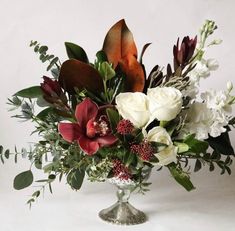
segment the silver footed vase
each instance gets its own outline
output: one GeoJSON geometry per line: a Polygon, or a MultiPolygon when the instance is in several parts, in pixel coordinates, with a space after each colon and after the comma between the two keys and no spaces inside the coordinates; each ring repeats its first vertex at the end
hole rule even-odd
{"type": "MultiPolygon", "coordinates": [[[[121,225],[134,225],[143,223],[147,221],[147,217],[145,213],[137,209],[129,203],[129,199],[131,194],[136,188],[137,184],[134,181],[130,180],[121,180],[117,178],[112,178],[108,180],[109,182],[117,187],[117,202],[111,206],[107,208],[100,211],[99,213],[99,217],[103,220],[110,223],[121,225]]],[[[149,177],[151,169],[150,170],[145,172],[144,180],[147,180],[149,177]]]]}

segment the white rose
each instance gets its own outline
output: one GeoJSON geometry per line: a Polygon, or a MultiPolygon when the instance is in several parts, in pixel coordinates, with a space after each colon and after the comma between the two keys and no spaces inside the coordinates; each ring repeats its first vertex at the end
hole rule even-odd
{"type": "Polygon", "coordinates": [[[147,96],[149,100],[149,108],[151,116],[151,119],[157,119],[160,121],[169,121],[175,118],[180,111],[181,111],[182,103],[182,94],[178,89],[171,87],[155,87],[157,88],[152,88],[148,89],[147,96]]]}
{"type": "Polygon", "coordinates": [[[143,131],[143,135],[144,134],[147,141],[152,142],[157,142],[162,143],[168,145],[167,147],[163,147],[161,151],[155,154],[159,161],[157,164],[161,166],[164,166],[177,161],[176,157],[177,153],[177,147],[174,146],[171,140],[171,137],[163,127],[158,126],[153,128],[147,133],[144,129],[143,131]]]}
{"type": "Polygon", "coordinates": [[[146,125],[146,124],[149,120],[148,100],[146,95],[142,93],[138,92],[130,93],[132,92],[128,92],[124,93],[120,93],[120,94],[116,96],[116,107],[120,115],[125,119],[127,119],[131,121],[135,127],[140,128],[146,125]]]}

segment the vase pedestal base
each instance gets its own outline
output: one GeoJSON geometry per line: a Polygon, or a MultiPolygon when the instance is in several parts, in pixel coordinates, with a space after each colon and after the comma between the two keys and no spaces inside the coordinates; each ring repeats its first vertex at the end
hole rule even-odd
{"type": "Polygon", "coordinates": [[[103,220],[110,223],[121,225],[134,225],[143,223],[147,221],[147,217],[143,212],[138,210],[132,206],[132,205],[127,202],[118,202],[106,209],[101,210],[99,213],[99,217],[103,220]]]}

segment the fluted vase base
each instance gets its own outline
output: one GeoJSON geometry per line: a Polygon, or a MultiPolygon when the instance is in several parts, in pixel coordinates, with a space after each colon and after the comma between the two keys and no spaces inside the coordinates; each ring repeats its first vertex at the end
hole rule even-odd
{"type": "Polygon", "coordinates": [[[135,208],[128,202],[118,202],[116,203],[110,207],[99,212],[99,217],[103,220],[110,223],[121,225],[134,225],[143,223],[147,221],[147,216],[141,211],[135,208]]]}

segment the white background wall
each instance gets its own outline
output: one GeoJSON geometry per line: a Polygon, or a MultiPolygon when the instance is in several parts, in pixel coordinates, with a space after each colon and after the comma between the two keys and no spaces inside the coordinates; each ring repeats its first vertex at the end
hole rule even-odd
{"type": "MultiPolygon", "coordinates": [[[[194,36],[206,18],[216,20],[219,28],[214,37],[224,39],[222,45],[212,48],[208,53],[208,57],[216,58],[220,63],[220,69],[208,79],[202,83],[202,89],[213,88],[219,89],[225,87],[227,80],[231,80],[235,83],[234,76],[235,46],[234,42],[235,28],[235,2],[231,0],[146,0],[142,1],[126,0],[102,0],[96,1],[86,0],[20,0],[0,0],[0,110],[0,143],[5,147],[13,148],[15,144],[19,147],[28,146],[29,142],[34,141],[37,137],[29,137],[33,125],[26,123],[18,123],[16,119],[11,119],[6,102],[8,97],[20,89],[33,85],[40,84],[42,75],[46,74],[46,66],[40,63],[38,58],[28,46],[30,40],[36,40],[49,46],[50,52],[59,56],[62,60],[66,60],[64,41],[70,41],[81,45],[87,52],[91,60],[95,57],[95,53],[102,47],[104,37],[108,29],[119,19],[124,18],[134,35],[136,43],[140,50],[147,41],[153,43],[146,53],[144,59],[148,72],[154,64],[165,65],[172,60],[172,47],[178,37],[186,35],[194,36]]],[[[114,199],[113,194],[113,188],[105,184],[90,184],[86,182],[81,192],[72,192],[66,184],[56,184],[53,197],[46,192],[45,198],[40,200],[30,212],[25,203],[33,188],[18,192],[12,189],[12,182],[15,175],[20,172],[27,169],[30,163],[21,160],[19,165],[14,165],[12,158],[4,165],[0,165],[0,203],[1,231],[26,230],[54,231],[67,230],[122,230],[122,227],[112,227],[100,222],[96,216],[98,210],[111,204],[114,199]]],[[[149,224],[128,229],[129,230],[141,230],[145,228],[152,230],[196,230],[234,230],[235,194],[235,173],[231,176],[219,176],[219,172],[210,173],[206,170],[191,176],[198,190],[188,194],[174,182],[165,171],[153,175],[151,192],[144,197],[135,196],[135,204],[146,211],[150,218],[149,224]]],[[[235,146],[235,133],[232,133],[232,141],[235,146]]]]}

